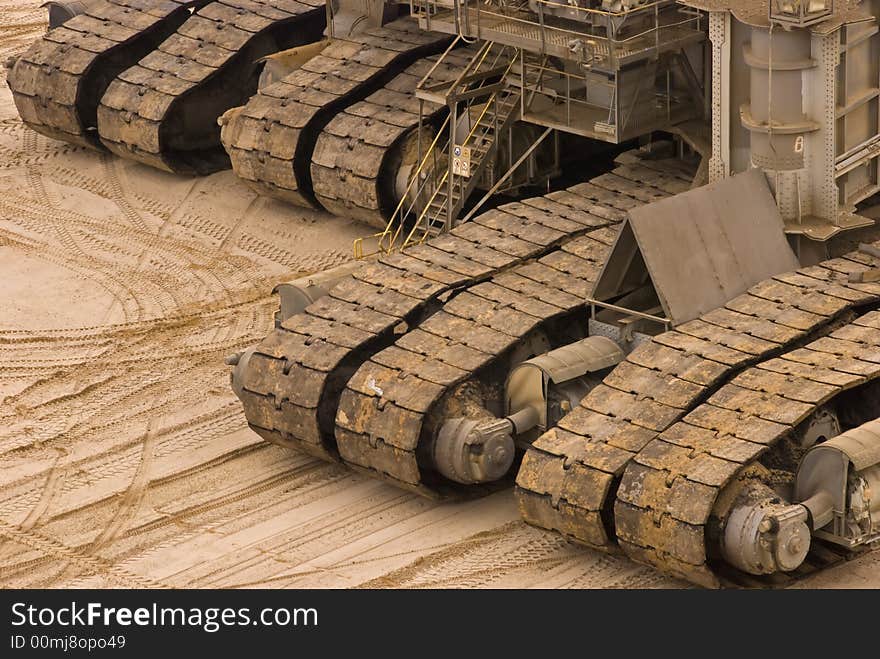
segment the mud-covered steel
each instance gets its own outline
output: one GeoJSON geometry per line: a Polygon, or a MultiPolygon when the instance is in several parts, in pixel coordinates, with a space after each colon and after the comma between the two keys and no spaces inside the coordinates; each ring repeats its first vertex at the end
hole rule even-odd
{"type": "Polygon", "coordinates": [[[98,0],[87,4],[86,13],[75,16],[58,28],[51,30],[21,55],[9,71],[7,81],[22,121],[32,129],[46,136],[90,148],[101,148],[97,132],[97,107],[112,79],[152,51],[190,16],[190,10],[203,6],[208,0],[163,0],[147,3],[131,0],[98,0]]]}
{"type": "MultiPolygon", "coordinates": [[[[633,558],[705,586],[718,586],[720,581],[709,561],[706,527],[720,492],[758,457],[789,433],[814,411],[845,391],[880,377],[880,313],[872,311],[802,347],[790,347],[778,357],[759,359],[757,364],[728,381],[700,405],[652,439],[631,462],[623,476],[614,510],[618,541],[625,552],[633,558]]],[[[876,306],[880,298],[880,287],[873,290],[852,291],[857,297],[846,306],[876,306]]],[[[814,280],[820,290],[842,274],[828,269],[824,278],[814,280]]],[[[855,262],[839,259],[847,269],[858,267],[855,262]]],[[[812,274],[822,275],[817,267],[812,274]]]]}
{"type": "Polygon", "coordinates": [[[613,240],[613,227],[625,217],[625,211],[647,200],[688,189],[687,173],[666,174],[632,162],[621,167],[621,174],[607,174],[567,190],[502,206],[452,230],[449,234],[368,265],[295,317],[289,319],[257,347],[242,378],[242,400],[249,423],[264,438],[329,459],[343,458],[349,465],[429,497],[460,491],[460,487],[421,467],[416,451],[429,432],[429,418],[449,393],[503,356],[510,348],[551,319],[583,311],[584,300],[613,240]],[[440,297],[452,291],[459,293],[445,304],[440,297]]]}
{"type": "Polygon", "coordinates": [[[272,290],[279,295],[279,310],[276,314],[276,325],[293,316],[302,312],[311,304],[320,298],[328,294],[330,290],[344,278],[351,275],[362,267],[364,263],[355,261],[348,263],[317,273],[279,284],[272,290]]]}
{"type": "Polygon", "coordinates": [[[592,286],[615,232],[609,227],[622,217],[613,205],[630,206],[640,202],[627,192],[638,190],[642,194],[671,194],[646,182],[660,179],[648,168],[632,168],[643,183],[617,174],[605,175],[567,191],[501,207],[455,229],[451,234],[431,240],[426,247],[407,250],[406,255],[417,256],[437,249],[483,261],[489,266],[485,282],[476,281],[419,325],[362,365],[350,380],[340,400],[336,432],[338,448],[345,462],[406,487],[443,494],[450,489],[419,461],[418,449],[435,433],[437,420],[454,416],[445,405],[455,408],[458,390],[478,373],[486,373],[503,366],[505,357],[533,333],[542,331],[551,321],[583,313],[585,296],[592,286]],[[513,244],[492,239],[484,230],[491,227],[509,236],[514,232],[518,218],[522,230],[515,234],[529,242],[549,239],[549,244],[513,244]],[[481,249],[473,251],[466,237],[480,235],[481,249]],[[381,395],[369,383],[381,381],[381,395]]]}
{"type": "Polygon", "coordinates": [[[720,488],[783,434],[824,404],[828,395],[863,381],[876,365],[866,360],[876,353],[868,338],[877,332],[859,325],[877,322],[869,316],[803,349],[795,345],[852,310],[880,301],[880,285],[848,283],[849,274],[880,266],[880,260],[858,252],[764,280],[722,306],[639,347],[553,429],[537,440],[525,456],[517,481],[521,509],[528,522],[557,530],[585,544],[610,550],[614,544],[605,521],[613,511],[618,544],[632,557],[703,585],[718,585],[718,580],[705,561],[704,526],[720,488]],[[760,366],[735,375],[753,363],[760,366]]]}
{"type": "Polygon", "coordinates": [[[400,19],[380,28],[368,28],[354,36],[334,41],[320,53],[284,79],[263,89],[242,108],[231,111],[224,116],[221,137],[236,174],[262,193],[302,206],[319,207],[313,187],[311,161],[322,130],[343,110],[376,92],[415,61],[443,51],[451,39],[447,36],[419,30],[413,19],[400,19]]]}
{"type": "MultiPolygon", "coordinates": [[[[364,100],[348,107],[329,122],[318,137],[310,165],[313,189],[317,200],[326,210],[337,215],[361,220],[384,230],[399,200],[396,184],[399,171],[404,168],[414,171],[418,164],[418,137],[416,133],[420,118],[420,102],[415,96],[416,85],[429,73],[428,82],[452,82],[473,56],[473,48],[462,48],[446,54],[441,63],[436,65],[439,56],[425,58],[414,63],[364,100]]],[[[422,103],[421,118],[427,124],[446,107],[429,101],[422,103]]],[[[428,129],[421,138],[424,149],[430,142],[432,133],[428,129]]]]}
{"type": "Polygon", "coordinates": [[[323,0],[224,0],[203,5],[151,52],[114,78],[103,96],[97,113],[98,129],[102,143],[117,155],[172,172],[205,174],[229,167],[229,159],[222,147],[217,119],[223,112],[246,101],[257,89],[259,59],[276,50],[319,40],[325,27],[326,13],[323,0]]]}

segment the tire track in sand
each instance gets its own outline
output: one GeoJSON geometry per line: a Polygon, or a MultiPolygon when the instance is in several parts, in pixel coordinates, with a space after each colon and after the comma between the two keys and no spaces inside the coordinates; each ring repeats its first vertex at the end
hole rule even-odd
{"type": "MultiPolygon", "coordinates": [[[[112,516],[110,521],[90,545],[78,552],[79,556],[90,558],[115,539],[136,515],[144,498],[149,481],[149,474],[153,459],[157,436],[155,429],[155,419],[151,419],[144,435],[140,461],[137,466],[130,485],[122,496],[116,513],[112,516]]],[[[63,583],[82,571],[81,563],[70,561],[63,563],[57,575],[49,578],[47,585],[58,583],[63,583]]]]}

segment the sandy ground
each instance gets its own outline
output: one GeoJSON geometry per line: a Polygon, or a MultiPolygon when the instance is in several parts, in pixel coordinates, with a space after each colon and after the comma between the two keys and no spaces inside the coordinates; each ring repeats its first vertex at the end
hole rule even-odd
{"type": "MultiPolygon", "coordinates": [[[[248,428],[229,386],[224,357],[258,340],[270,330],[277,301],[269,294],[275,283],[343,262],[350,256],[353,239],[370,231],[352,222],[286,207],[256,196],[227,172],[201,179],[180,178],[43,138],[21,126],[4,83],[0,92],[0,587],[669,587],[682,585],[626,560],[584,550],[520,523],[510,491],[465,504],[436,504],[332,466],[263,443],[248,428]]],[[[19,50],[44,29],[39,0],[0,0],[0,60],[19,50]]],[[[880,563],[875,556],[850,563],[802,584],[824,586],[880,586],[880,563]]]]}

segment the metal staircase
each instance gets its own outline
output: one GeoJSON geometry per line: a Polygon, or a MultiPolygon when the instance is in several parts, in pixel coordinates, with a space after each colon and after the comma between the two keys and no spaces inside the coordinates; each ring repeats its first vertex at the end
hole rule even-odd
{"type": "MultiPolygon", "coordinates": [[[[424,152],[406,190],[383,232],[373,237],[378,242],[376,252],[389,253],[419,243],[447,231],[457,224],[463,207],[477,187],[495,188],[502,178],[506,180],[515,167],[499,178],[495,169],[496,156],[503,134],[519,119],[521,111],[521,88],[509,83],[520,55],[515,49],[487,42],[475,55],[455,81],[426,85],[431,76],[430,71],[416,89],[418,97],[447,105],[449,113],[431,144],[424,152]],[[463,171],[461,164],[466,161],[467,165],[463,171]]],[[[365,257],[362,240],[355,243],[355,257],[365,257]]]]}
{"type": "MultiPolygon", "coordinates": [[[[470,131],[461,143],[452,145],[452,150],[459,149],[469,152],[467,176],[457,173],[454,168],[455,156],[449,153],[450,147],[447,141],[445,158],[448,165],[437,183],[428,203],[415,225],[417,239],[421,240],[438,235],[454,226],[464,205],[495,158],[500,136],[520,115],[520,94],[518,90],[506,88],[495,92],[483,104],[470,108],[478,113],[470,131]]],[[[492,171],[486,183],[490,186],[494,184],[492,171]]]]}

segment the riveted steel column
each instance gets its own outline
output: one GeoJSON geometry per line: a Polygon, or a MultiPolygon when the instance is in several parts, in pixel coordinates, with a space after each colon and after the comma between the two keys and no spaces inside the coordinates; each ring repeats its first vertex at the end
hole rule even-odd
{"type": "Polygon", "coordinates": [[[712,154],[709,165],[709,182],[714,183],[730,175],[730,79],[729,75],[731,59],[730,35],[731,31],[731,16],[727,11],[711,12],[709,16],[709,31],[712,48],[712,95],[711,99],[712,109],[712,154]]]}
{"type": "Polygon", "coordinates": [[[821,127],[805,111],[806,81],[810,78],[809,71],[817,66],[812,58],[810,33],[806,30],[790,30],[756,27],[752,31],[751,42],[744,45],[743,57],[750,70],[750,102],[741,109],[743,126],[750,131],[751,163],[766,172],[782,215],[786,222],[800,222],[804,216],[812,213],[811,182],[808,170],[807,136],[821,127]]]}

